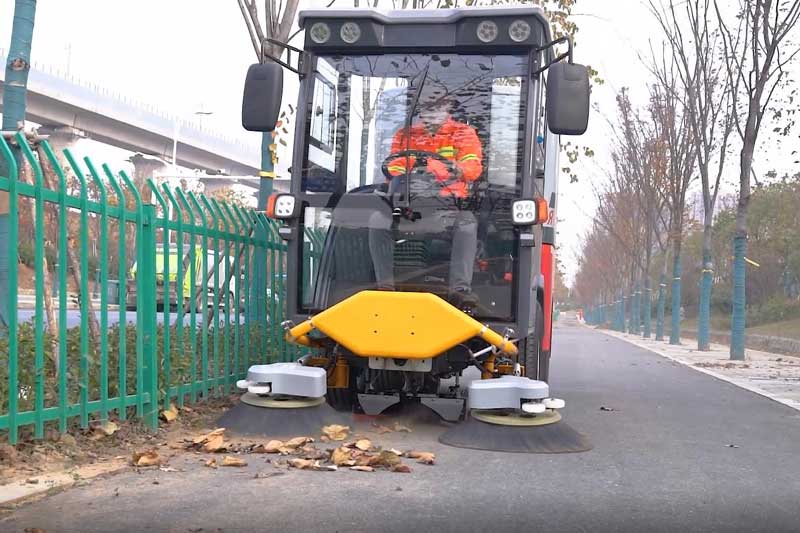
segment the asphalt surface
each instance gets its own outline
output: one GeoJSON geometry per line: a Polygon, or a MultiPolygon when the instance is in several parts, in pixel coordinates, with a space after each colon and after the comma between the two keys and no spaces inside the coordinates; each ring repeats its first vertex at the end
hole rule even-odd
{"type": "Polygon", "coordinates": [[[553,394],[567,399],[564,420],[589,437],[595,448],[585,453],[552,455],[514,454],[447,448],[435,440],[442,427],[414,425],[414,432],[371,437],[381,444],[436,452],[437,465],[414,465],[412,474],[290,471],[277,477],[254,479],[254,473],[274,470],[262,456],[250,455],[247,469],[202,467],[199,457],[191,455],[170,464],[182,472],[126,472],[25,505],[0,524],[0,531],[19,531],[35,527],[49,531],[459,531],[800,531],[800,412],[715,379],[598,332],[574,325],[562,325],[556,330],[552,375],[553,394]]]}

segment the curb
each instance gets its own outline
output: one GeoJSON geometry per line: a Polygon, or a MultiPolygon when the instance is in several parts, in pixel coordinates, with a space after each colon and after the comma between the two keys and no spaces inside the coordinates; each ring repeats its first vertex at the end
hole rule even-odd
{"type": "MultiPolygon", "coordinates": [[[[690,362],[680,359],[646,344],[627,337],[615,332],[603,329],[596,329],[589,326],[584,326],[588,328],[614,338],[625,341],[640,348],[647,350],[660,356],[702,373],[733,385],[786,406],[795,410],[800,411],[800,401],[790,400],[776,396],[765,390],[753,386],[748,383],[741,380],[732,378],[725,375],[706,368],[696,366],[690,362]]],[[[777,357],[782,354],[776,354],[777,357]]]]}

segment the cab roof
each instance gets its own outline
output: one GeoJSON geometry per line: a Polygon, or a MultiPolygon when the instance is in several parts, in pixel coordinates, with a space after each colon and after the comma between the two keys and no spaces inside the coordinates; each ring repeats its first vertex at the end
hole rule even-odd
{"type": "Polygon", "coordinates": [[[299,11],[298,20],[299,27],[304,28],[305,19],[370,19],[384,25],[413,24],[432,24],[455,23],[464,19],[477,18],[508,17],[537,17],[545,27],[549,26],[543,9],[538,6],[503,6],[501,7],[433,9],[411,10],[379,10],[356,8],[330,9],[316,9],[299,11]]]}
{"type": "Polygon", "coordinates": [[[379,53],[393,49],[458,49],[493,50],[497,52],[535,48],[551,41],[550,26],[543,10],[538,6],[502,6],[481,8],[407,10],[391,10],[387,11],[357,8],[304,10],[299,13],[299,26],[306,30],[305,49],[311,51],[346,52],[350,50],[368,51],[379,53]],[[510,33],[519,20],[528,24],[528,36],[521,39],[512,39],[510,33]],[[496,35],[488,40],[477,35],[486,28],[492,28],[496,35]],[[356,39],[344,41],[341,31],[355,31],[356,39]],[[320,33],[313,35],[315,26],[320,28],[320,33]],[[488,21],[494,25],[485,26],[488,21]]]}

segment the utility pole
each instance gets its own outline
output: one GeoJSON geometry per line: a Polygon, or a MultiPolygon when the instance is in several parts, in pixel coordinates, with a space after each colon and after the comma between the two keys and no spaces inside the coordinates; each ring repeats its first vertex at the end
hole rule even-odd
{"type": "MultiPolygon", "coordinates": [[[[9,51],[5,68],[5,78],[3,90],[3,110],[2,131],[16,131],[25,118],[27,82],[30,65],[30,57],[36,6],[36,0],[16,0],[9,51]]],[[[16,261],[17,257],[10,257],[8,237],[9,225],[17,221],[9,221],[9,200],[7,192],[0,192],[0,327],[7,327],[9,322],[7,314],[9,308],[5,304],[8,299],[8,278],[10,261],[16,261]]],[[[8,170],[4,161],[0,158],[0,175],[8,176],[8,170]]]]}

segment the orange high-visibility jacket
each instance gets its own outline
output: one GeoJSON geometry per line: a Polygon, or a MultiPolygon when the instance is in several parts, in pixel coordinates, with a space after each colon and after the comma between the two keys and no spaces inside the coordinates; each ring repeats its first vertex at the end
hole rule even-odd
{"type": "MultiPolygon", "coordinates": [[[[394,136],[391,149],[391,154],[407,150],[420,150],[436,153],[448,159],[455,161],[462,174],[459,181],[443,188],[441,194],[445,196],[449,194],[462,198],[467,197],[467,183],[477,180],[483,171],[481,142],[474,128],[470,126],[448,118],[434,135],[430,135],[423,124],[412,125],[410,129],[410,138],[407,143],[404,128],[399,130],[394,136]]],[[[390,162],[386,167],[393,176],[403,175],[406,171],[406,160],[413,169],[414,157],[400,157],[390,162]]]]}

